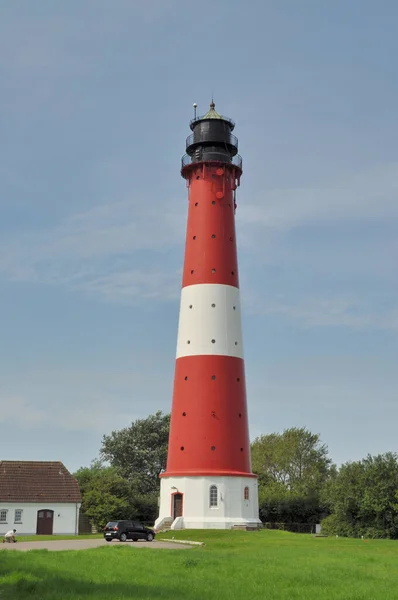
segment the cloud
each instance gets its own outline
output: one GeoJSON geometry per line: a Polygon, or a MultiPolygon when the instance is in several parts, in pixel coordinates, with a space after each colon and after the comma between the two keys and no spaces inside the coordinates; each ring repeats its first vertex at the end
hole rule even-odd
{"type": "MultiPolygon", "coordinates": [[[[90,51],[95,44],[100,54],[106,54],[108,47],[108,37],[116,35],[122,37],[124,28],[142,35],[142,31],[149,26],[153,28],[162,26],[165,18],[171,19],[171,12],[176,6],[176,0],[171,0],[166,4],[160,0],[153,0],[149,3],[145,0],[119,0],[112,8],[111,14],[107,0],[95,0],[79,6],[76,11],[61,5],[53,5],[44,9],[38,5],[31,11],[28,2],[23,11],[11,5],[4,8],[0,25],[0,66],[11,69],[51,69],[62,73],[69,67],[78,72],[84,67],[103,69],[102,64],[95,53],[90,51]],[[87,36],[87,28],[83,25],[86,21],[90,21],[91,35],[87,36]]],[[[130,55],[129,64],[141,58],[130,55]]]]}
{"type": "MultiPolygon", "coordinates": [[[[383,258],[383,252],[391,256],[391,242],[382,236],[370,241],[367,236],[358,235],[344,244],[340,241],[343,224],[381,221],[390,226],[398,216],[398,164],[390,164],[318,189],[271,190],[263,203],[240,203],[237,215],[238,239],[243,251],[241,256],[243,296],[248,313],[265,316],[272,315],[287,317],[305,327],[344,326],[356,329],[397,329],[397,303],[392,294],[391,269],[383,258]],[[354,280],[360,273],[369,289],[384,272],[384,287],[378,288],[377,297],[350,284],[343,291],[330,293],[316,289],[316,284],[299,291],[288,283],[296,280],[296,273],[320,272],[325,280],[332,275],[354,280]],[[319,225],[332,224],[329,230],[329,246],[321,238],[309,243],[307,235],[299,245],[290,239],[293,230],[307,226],[318,232],[319,225]],[[273,294],[264,287],[270,265],[285,269],[273,294]]],[[[184,203],[170,200],[165,211],[161,203],[153,204],[150,198],[141,197],[115,202],[104,202],[85,211],[72,214],[61,223],[48,229],[3,237],[0,243],[0,275],[9,281],[62,286],[75,292],[89,294],[105,302],[129,304],[150,300],[161,301],[177,301],[180,293],[181,271],[186,219],[184,203]]]]}
{"type": "MultiPolygon", "coordinates": [[[[46,369],[36,365],[25,371],[23,379],[1,378],[0,403],[2,407],[0,423],[7,424],[15,423],[15,415],[18,415],[18,425],[25,429],[32,429],[45,427],[55,427],[70,431],[90,431],[99,433],[125,426],[140,416],[141,404],[134,401],[134,395],[148,387],[146,367],[143,362],[141,372],[122,372],[110,369],[81,371],[70,369],[46,369]]],[[[142,402],[142,409],[146,411],[152,400],[148,397],[146,402],[142,402]]]]}
{"type": "Polygon", "coordinates": [[[182,214],[139,207],[139,203],[126,201],[96,206],[85,212],[72,215],[59,225],[47,230],[5,237],[0,244],[0,274],[10,281],[63,286],[73,291],[79,291],[95,295],[106,301],[119,302],[134,302],[138,298],[161,298],[166,301],[178,296],[181,270],[179,264],[172,265],[165,255],[178,241],[183,247],[184,223],[182,214]]]}
{"type": "MultiPolygon", "coordinates": [[[[29,395],[25,397],[6,396],[0,396],[0,404],[5,407],[0,416],[0,423],[12,426],[15,422],[15,415],[18,414],[18,427],[28,430],[45,427],[55,427],[70,431],[90,431],[98,433],[103,433],[109,429],[109,423],[112,423],[112,428],[124,427],[141,416],[132,411],[125,411],[121,406],[115,407],[115,397],[110,395],[101,394],[100,396],[88,396],[77,402],[57,403],[52,410],[37,408],[37,403],[30,400],[29,395]]],[[[46,396],[47,406],[51,405],[51,399],[46,396]]],[[[73,397],[73,389],[69,392],[73,397]]]]}
{"type": "Polygon", "coordinates": [[[101,298],[105,301],[117,304],[127,304],[129,305],[138,300],[157,300],[161,302],[176,301],[180,295],[181,272],[177,271],[172,274],[152,271],[144,273],[140,271],[132,271],[127,269],[124,271],[119,271],[105,275],[74,283],[68,282],[70,289],[87,293],[101,298]]]}
{"type": "Polygon", "coordinates": [[[47,421],[48,417],[48,414],[46,410],[38,410],[37,407],[30,403],[22,397],[16,396],[2,396],[0,393],[0,403],[2,407],[0,414],[0,423],[5,424],[10,424],[15,423],[16,415],[18,415],[18,426],[25,428],[33,427],[47,421]]]}
{"type": "Polygon", "coordinates": [[[241,251],[243,309],[254,315],[282,317],[305,328],[326,327],[344,327],[356,330],[373,329],[398,331],[398,291],[392,257],[396,255],[396,236],[398,221],[398,162],[370,170],[322,187],[288,190],[271,190],[259,201],[246,203],[244,199],[239,205],[238,229],[241,251]]]}
{"type": "Polygon", "coordinates": [[[274,189],[266,191],[256,202],[250,202],[242,201],[239,205],[239,215],[243,228],[251,227],[281,232],[285,232],[301,226],[324,224],[371,221],[378,220],[387,222],[393,219],[398,219],[398,204],[396,200],[398,193],[398,163],[391,163],[332,182],[327,183],[323,186],[288,189],[274,189]]]}
{"type": "Polygon", "coordinates": [[[135,201],[113,202],[93,207],[85,212],[73,214],[58,226],[51,229],[18,236],[15,241],[7,240],[12,255],[24,259],[33,252],[33,262],[42,262],[54,259],[67,261],[104,259],[143,250],[160,252],[175,243],[177,234],[182,239],[182,232],[179,227],[182,215],[145,208],[145,198],[141,202],[135,201]]]}
{"type": "Polygon", "coordinates": [[[305,329],[320,327],[346,327],[358,331],[368,329],[398,331],[398,303],[395,298],[382,307],[377,303],[372,303],[366,298],[353,294],[349,297],[334,295],[303,296],[292,294],[288,298],[283,294],[261,296],[250,291],[247,295],[243,294],[243,310],[252,315],[282,317],[298,324],[305,329]]]}

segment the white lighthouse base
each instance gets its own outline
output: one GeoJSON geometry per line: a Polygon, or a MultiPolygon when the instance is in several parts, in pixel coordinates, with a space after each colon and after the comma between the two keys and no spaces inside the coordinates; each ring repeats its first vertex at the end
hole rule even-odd
{"type": "Polygon", "coordinates": [[[261,524],[259,517],[258,494],[257,479],[252,477],[224,476],[193,476],[179,477],[161,477],[160,505],[159,516],[155,523],[155,531],[163,528],[180,529],[231,529],[236,526],[244,528],[258,528],[261,524]]]}

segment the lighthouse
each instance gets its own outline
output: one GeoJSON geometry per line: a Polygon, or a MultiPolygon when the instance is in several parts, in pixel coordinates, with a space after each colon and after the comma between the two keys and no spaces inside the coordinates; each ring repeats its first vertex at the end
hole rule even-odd
{"type": "Polygon", "coordinates": [[[161,474],[159,517],[154,525],[157,530],[169,525],[172,529],[229,529],[235,526],[251,529],[259,526],[257,477],[251,472],[251,464],[242,331],[236,236],[235,228],[236,192],[242,173],[242,159],[238,152],[238,140],[232,132],[235,126],[232,120],[219,114],[212,100],[208,113],[202,116],[195,116],[189,125],[193,133],[186,139],[186,154],[182,157],[181,174],[188,188],[188,212],[173,395],[166,471],[161,474]]]}

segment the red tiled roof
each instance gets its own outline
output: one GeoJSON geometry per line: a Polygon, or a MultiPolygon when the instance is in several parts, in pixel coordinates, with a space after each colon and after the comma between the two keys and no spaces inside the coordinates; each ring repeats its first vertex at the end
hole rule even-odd
{"type": "Polygon", "coordinates": [[[33,461],[0,461],[0,502],[53,502],[72,503],[81,502],[81,496],[78,483],[61,462],[33,461]]]}

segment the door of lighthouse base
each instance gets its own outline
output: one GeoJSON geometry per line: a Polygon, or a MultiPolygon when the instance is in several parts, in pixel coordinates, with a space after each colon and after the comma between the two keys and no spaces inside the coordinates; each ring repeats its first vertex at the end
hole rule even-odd
{"type": "Polygon", "coordinates": [[[182,494],[174,494],[173,497],[173,519],[183,516],[182,507],[183,498],[182,494]]]}

